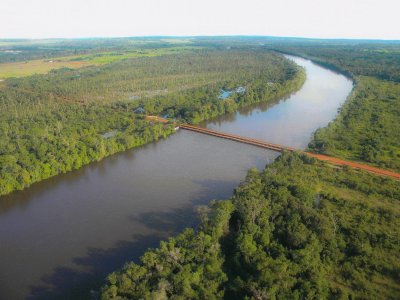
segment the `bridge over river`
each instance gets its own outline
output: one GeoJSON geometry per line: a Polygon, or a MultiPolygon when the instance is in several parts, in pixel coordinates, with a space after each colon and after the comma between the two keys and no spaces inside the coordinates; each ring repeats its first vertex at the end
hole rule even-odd
{"type": "MultiPolygon", "coordinates": [[[[296,151],[296,149],[292,147],[282,146],[282,145],[270,143],[260,140],[244,137],[237,135],[220,132],[213,130],[185,124],[179,126],[179,128],[222,138],[240,142],[271,150],[280,152],[287,151],[296,151]]],[[[309,156],[335,165],[352,167],[352,168],[370,172],[375,174],[387,176],[400,180],[400,174],[363,164],[348,161],[328,156],[299,150],[301,152],[309,156]]]]}
{"type": "MultiPolygon", "coordinates": [[[[148,247],[157,247],[160,241],[186,228],[197,225],[195,206],[208,204],[211,199],[226,199],[232,196],[232,191],[245,177],[249,168],[254,167],[261,169],[276,159],[282,150],[306,149],[312,135],[318,128],[325,127],[335,116],[353,87],[352,80],[300,58],[289,57],[305,68],[308,77],[301,90],[281,100],[271,103],[261,103],[201,124],[209,130],[193,128],[185,124],[176,134],[145,146],[114,155],[75,171],[69,172],[35,184],[29,188],[0,198],[0,299],[90,299],[90,290],[96,290],[110,271],[121,268],[126,261],[137,261],[148,247]]],[[[321,159],[329,159],[330,163],[343,164],[339,160],[308,153],[306,154],[321,159]]],[[[163,121],[156,118],[148,118],[148,121],[163,121]]],[[[374,172],[380,174],[381,169],[374,172]]]]}

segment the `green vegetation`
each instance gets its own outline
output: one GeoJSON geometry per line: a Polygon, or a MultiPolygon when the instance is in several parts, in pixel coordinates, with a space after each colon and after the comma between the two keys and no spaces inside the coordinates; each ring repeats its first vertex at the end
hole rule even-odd
{"type": "Polygon", "coordinates": [[[21,77],[28,76],[36,74],[45,74],[54,69],[67,68],[79,68],[90,65],[87,61],[68,61],[60,59],[54,60],[32,60],[23,62],[19,62],[5,63],[0,64],[0,80],[2,80],[13,77],[21,77]]]}
{"type": "Polygon", "coordinates": [[[315,134],[313,142],[310,144],[310,148],[316,152],[325,153],[329,155],[355,161],[363,161],[380,167],[394,170],[400,172],[400,84],[376,79],[371,77],[357,77],[355,89],[341,110],[339,116],[325,128],[319,129],[315,134]]]}
{"type": "MultiPolygon", "coordinates": [[[[285,153],[262,172],[250,170],[244,183],[239,186],[230,200],[214,202],[208,210],[204,208],[198,232],[188,229],[178,236],[160,244],[160,248],[147,251],[143,256],[140,264],[128,263],[122,270],[110,274],[102,291],[102,299],[335,299],[398,299],[400,295],[400,244],[399,215],[400,184],[394,180],[348,169],[333,167],[295,153],[285,153]]],[[[342,71],[354,78],[356,84],[353,92],[335,120],[327,127],[318,130],[310,144],[312,150],[347,159],[361,161],[398,171],[400,166],[400,141],[398,119],[400,112],[399,86],[400,74],[400,43],[339,41],[335,42],[236,37],[216,40],[209,38],[196,40],[194,44],[219,48],[266,43],[260,47],[304,56],[330,68],[342,71]]]]}
{"type": "MultiPolygon", "coordinates": [[[[303,56],[352,76],[356,84],[353,92],[335,120],[327,127],[318,130],[310,144],[310,150],[400,171],[400,153],[399,118],[400,46],[399,42],[357,41],[335,41],[249,37],[166,39],[102,39],[47,41],[1,41],[0,62],[18,62],[35,59],[40,60],[57,57],[69,62],[98,64],[77,69],[63,68],[44,75],[6,79],[0,86],[0,195],[28,187],[32,183],[100,159],[108,155],[165,137],[175,131],[172,124],[164,125],[147,121],[134,110],[142,107],[146,114],[166,116],[171,120],[194,123],[261,101],[272,101],[299,88],[304,81],[305,73],[289,61],[268,51],[272,49],[303,56]],[[231,90],[240,86],[247,88],[245,93],[236,93],[224,100],[217,99],[221,89],[231,90]]],[[[102,291],[102,299],[331,299],[400,299],[400,211],[399,207],[400,185],[394,180],[348,169],[336,168],[295,153],[285,153],[261,173],[252,169],[230,200],[219,201],[202,210],[200,227],[197,231],[189,229],[144,254],[139,265],[130,262],[120,271],[110,274],[102,291]]]]}
{"type": "Polygon", "coordinates": [[[37,74],[45,74],[52,70],[67,68],[75,69],[87,66],[108,64],[130,58],[143,57],[150,57],[191,52],[196,48],[183,46],[181,47],[169,47],[157,49],[117,50],[119,51],[93,53],[60,57],[53,57],[46,59],[1,63],[0,66],[0,79],[4,79],[14,77],[22,77],[37,74]]]}
{"type": "Polygon", "coordinates": [[[304,72],[293,63],[275,54],[262,50],[194,50],[186,54],[131,58],[103,65],[78,69],[67,69],[54,70],[47,74],[6,80],[0,88],[0,183],[0,195],[25,188],[31,184],[55,175],[79,168],[83,165],[99,160],[108,155],[147,143],[168,135],[174,132],[172,124],[164,126],[145,121],[142,115],[133,113],[139,107],[144,108],[146,114],[167,115],[172,120],[194,123],[221,114],[234,111],[238,107],[261,101],[272,101],[299,88],[304,81],[304,72]],[[217,99],[221,88],[227,89],[244,85],[246,91],[223,100],[217,99]]]}
{"type": "MultiPolygon", "coordinates": [[[[0,142],[0,194],[5,194],[27,187],[31,184],[58,174],[77,169],[84,165],[120,151],[139,146],[166,136],[174,132],[173,125],[163,126],[159,124],[151,124],[138,117],[132,112],[118,106],[62,104],[56,105],[50,103],[41,105],[41,112],[35,115],[20,115],[17,110],[7,118],[3,118],[0,124],[0,130],[2,138],[0,142]],[[114,131],[115,135],[108,138],[101,134],[114,131]]],[[[23,105],[18,106],[23,109],[23,105]]]]}
{"type": "Polygon", "coordinates": [[[51,59],[58,57],[64,57],[99,54],[102,55],[108,52],[115,52],[119,53],[141,51],[150,51],[160,49],[177,47],[192,46],[192,39],[175,39],[167,38],[163,39],[151,38],[133,38],[98,38],[76,39],[47,39],[39,40],[17,39],[0,40],[0,63],[26,61],[38,59],[42,60],[51,59]]]}
{"type": "Polygon", "coordinates": [[[260,174],[257,169],[250,170],[246,179],[235,191],[232,199],[214,203],[209,211],[203,210],[202,223],[198,232],[188,229],[178,236],[160,244],[160,248],[147,251],[141,259],[141,264],[128,263],[123,269],[108,276],[107,283],[102,290],[102,299],[316,299],[396,299],[400,297],[399,286],[400,262],[400,212],[399,207],[400,185],[393,180],[347,169],[333,168],[302,155],[285,153],[260,174]]]}
{"type": "Polygon", "coordinates": [[[361,75],[368,76],[373,76],[385,80],[400,81],[400,43],[397,41],[390,42],[368,41],[320,41],[316,40],[312,41],[293,42],[289,40],[287,41],[274,41],[267,47],[281,51],[293,53],[313,60],[329,67],[340,70],[351,76],[357,76],[361,75]]]}
{"type": "Polygon", "coordinates": [[[353,77],[355,81],[355,87],[348,100],[340,110],[338,117],[325,128],[317,130],[312,141],[309,146],[310,150],[346,159],[365,162],[375,166],[400,171],[400,127],[399,123],[400,107],[400,44],[396,42],[347,42],[339,41],[326,43],[322,41],[316,42],[293,42],[277,43],[270,47],[280,51],[294,53],[311,59],[323,65],[342,71],[353,77]]]}
{"type": "Polygon", "coordinates": [[[140,266],[130,262],[122,272],[110,274],[108,278],[109,284],[103,291],[102,299],[206,299],[222,298],[224,294],[224,289],[222,285],[229,279],[223,270],[224,257],[221,252],[221,246],[220,239],[226,235],[229,229],[229,221],[233,208],[232,202],[220,202],[215,204],[210,216],[203,215],[206,220],[204,224],[204,229],[197,233],[189,228],[175,238],[171,238],[168,242],[161,242],[160,248],[146,252],[142,258],[143,264],[140,266]]]}
{"type": "Polygon", "coordinates": [[[148,57],[161,56],[171,54],[181,54],[193,51],[194,50],[199,50],[202,48],[198,47],[178,46],[180,47],[165,47],[161,48],[139,49],[130,50],[120,51],[122,50],[116,51],[104,52],[87,54],[65,57],[66,60],[71,61],[86,61],[98,65],[110,63],[129,58],[144,57],[148,57]]]}

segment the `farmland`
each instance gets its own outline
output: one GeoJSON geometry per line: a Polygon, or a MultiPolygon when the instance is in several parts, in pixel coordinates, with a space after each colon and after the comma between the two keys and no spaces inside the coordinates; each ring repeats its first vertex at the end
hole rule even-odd
{"type": "Polygon", "coordinates": [[[42,59],[37,59],[13,62],[8,62],[0,64],[0,80],[13,77],[23,77],[38,74],[45,74],[54,69],[68,68],[73,69],[89,66],[103,65],[119,61],[130,58],[162,56],[172,54],[180,54],[187,53],[195,48],[193,47],[181,46],[183,47],[154,48],[156,49],[135,49],[123,51],[112,51],[75,55],[42,59]]]}

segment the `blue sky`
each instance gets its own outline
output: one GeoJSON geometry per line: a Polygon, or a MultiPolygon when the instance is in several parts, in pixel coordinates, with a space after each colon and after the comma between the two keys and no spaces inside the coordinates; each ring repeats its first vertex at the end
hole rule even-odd
{"type": "Polygon", "coordinates": [[[17,38],[98,37],[164,35],[182,36],[205,35],[255,35],[333,38],[361,38],[400,39],[400,19],[398,15],[400,8],[400,0],[248,0],[244,1],[230,0],[106,0],[1,0],[0,11],[0,38],[17,38]]]}

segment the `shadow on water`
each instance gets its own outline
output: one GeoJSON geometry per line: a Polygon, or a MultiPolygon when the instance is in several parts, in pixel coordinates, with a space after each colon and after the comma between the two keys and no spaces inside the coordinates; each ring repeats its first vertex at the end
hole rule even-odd
{"type": "Polygon", "coordinates": [[[134,151],[147,147],[148,148],[154,147],[155,142],[150,142],[152,143],[128,150],[124,152],[120,152],[107,156],[101,161],[95,161],[83,166],[79,169],[70,171],[56,175],[41,181],[33,183],[30,187],[22,190],[16,191],[6,195],[0,196],[0,215],[5,214],[9,211],[18,208],[22,209],[28,206],[32,199],[40,199],[43,195],[48,194],[57,187],[62,184],[62,185],[71,186],[78,181],[83,181],[88,180],[89,174],[95,171],[101,175],[106,173],[108,168],[110,168],[117,163],[119,157],[123,157],[126,159],[133,159],[134,155],[134,151]]]}
{"type": "MultiPolygon", "coordinates": [[[[25,191],[15,193],[0,204],[0,237],[10,245],[0,245],[1,255],[0,289],[5,299],[90,299],[90,290],[96,290],[102,285],[107,274],[122,267],[125,262],[131,260],[136,262],[148,247],[157,247],[160,240],[179,232],[186,227],[195,227],[198,223],[194,206],[207,203],[212,199],[223,199],[229,196],[248,168],[255,165],[261,168],[266,163],[265,159],[272,160],[276,155],[238,143],[179,131],[175,136],[105,159],[74,172],[70,172],[33,185],[25,191]],[[213,180],[196,181],[192,178],[209,179],[213,180]]],[[[203,126],[227,132],[231,129],[236,134],[288,145],[292,143],[301,147],[315,129],[325,125],[335,116],[337,109],[351,90],[348,81],[305,62],[309,82],[295,98],[267,103],[254,104],[235,113],[215,119],[203,126]]]]}
{"type": "Polygon", "coordinates": [[[52,274],[43,277],[42,281],[45,285],[31,287],[30,295],[27,299],[35,300],[44,299],[91,299],[91,289],[96,290],[101,286],[106,275],[111,272],[117,267],[121,267],[126,260],[133,260],[137,261],[139,256],[149,247],[155,247],[162,237],[155,235],[146,236],[140,235],[131,236],[135,241],[118,241],[114,248],[105,250],[94,248],[89,248],[87,256],[74,258],[74,262],[77,266],[88,268],[88,271],[81,271],[66,267],[57,267],[52,274]]]}
{"type": "Polygon", "coordinates": [[[30,294],[27,299],[31,300],[64,299],[96,299],[98,296],[98,291],[105,281],[106,276],[110,273],[121,268],[126,262],[131,261],[138,263],[140,258],[147,249],[158,247],[160,241],[177,234],[185,228],[196,228],[199,222],[196,206],[200,205],[204,205],[210,202],[209,195],[214,194],[217,190],[216,198],[223,198],[230,194],[237,182],[214,180],[203,180],[194,182],[202,186],[201,193],[190,204],[168,211],[155,211],[128,215],[127,218],[134,224],[142,224],[148,228],[150,233],[140,234],[135,233],[131,235],[131,240],[118,241],[115,246],[109,249],[88,248],[86,257],[74,257],[73,262],[78,268],[60,267],[57,268],[50,274],[41,278],[42,284],[30,287],[30,294]]]}

